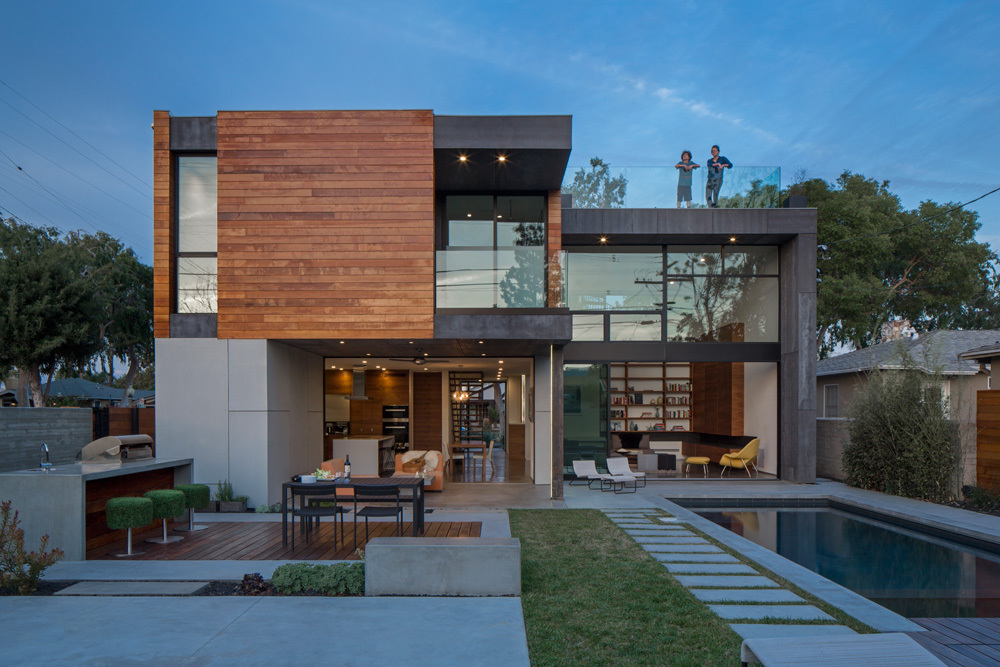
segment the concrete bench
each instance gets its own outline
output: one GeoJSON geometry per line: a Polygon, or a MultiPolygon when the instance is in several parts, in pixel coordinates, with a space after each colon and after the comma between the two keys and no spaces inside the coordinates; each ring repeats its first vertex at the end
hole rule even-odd
{"type": "Polygon", "coordinates": [[[370,539],[365,548],[365,589],[368,596],[519,596],[521,591],[521,565],[520,542],[515,538],[435,538],[390,537],[370,539]]]}

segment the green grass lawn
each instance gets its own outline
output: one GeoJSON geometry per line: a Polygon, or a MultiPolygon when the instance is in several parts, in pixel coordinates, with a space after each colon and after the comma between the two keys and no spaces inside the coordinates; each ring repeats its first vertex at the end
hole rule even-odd
{"type": "Polygon", "coordinates": [[[688,665],[695,666],[738,665],[740,639],[726,624],[673,579],[665,569],[598,510],[510,510],[511,535],[522,540],[522,599],[531,665],[688,665]]]}

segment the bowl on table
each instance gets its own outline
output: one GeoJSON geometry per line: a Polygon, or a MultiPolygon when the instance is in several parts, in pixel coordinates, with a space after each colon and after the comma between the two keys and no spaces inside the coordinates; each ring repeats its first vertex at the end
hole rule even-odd
{"type": "Polygon", "coordinates": [[[309,484],[315,483],[317,479],[315,475],[301,475],[301,482],[309,484]]]}

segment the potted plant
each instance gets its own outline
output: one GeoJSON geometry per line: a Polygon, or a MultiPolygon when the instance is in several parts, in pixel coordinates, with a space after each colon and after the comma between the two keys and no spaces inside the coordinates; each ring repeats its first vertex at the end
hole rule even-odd
{"type": "Polygon", "coordinates": [[[220,480],[218,483],[218,489],[215,496],[219,504],[218,511],[226,513],[235,512],[246,512],[247,506],[248,496],[235,496],[232,484],[227,480],[220,480]]]}

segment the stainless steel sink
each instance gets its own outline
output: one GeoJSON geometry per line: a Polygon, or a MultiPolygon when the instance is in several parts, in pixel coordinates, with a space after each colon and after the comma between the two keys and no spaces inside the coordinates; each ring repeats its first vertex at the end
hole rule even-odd
{"type": "Polygon", "coordinates": [[[50,468],[44,468],[30,469],[21,471],[21,472],[32,473],[44,473],[54,471],[60,468],[54,466],[50,468]]]}

